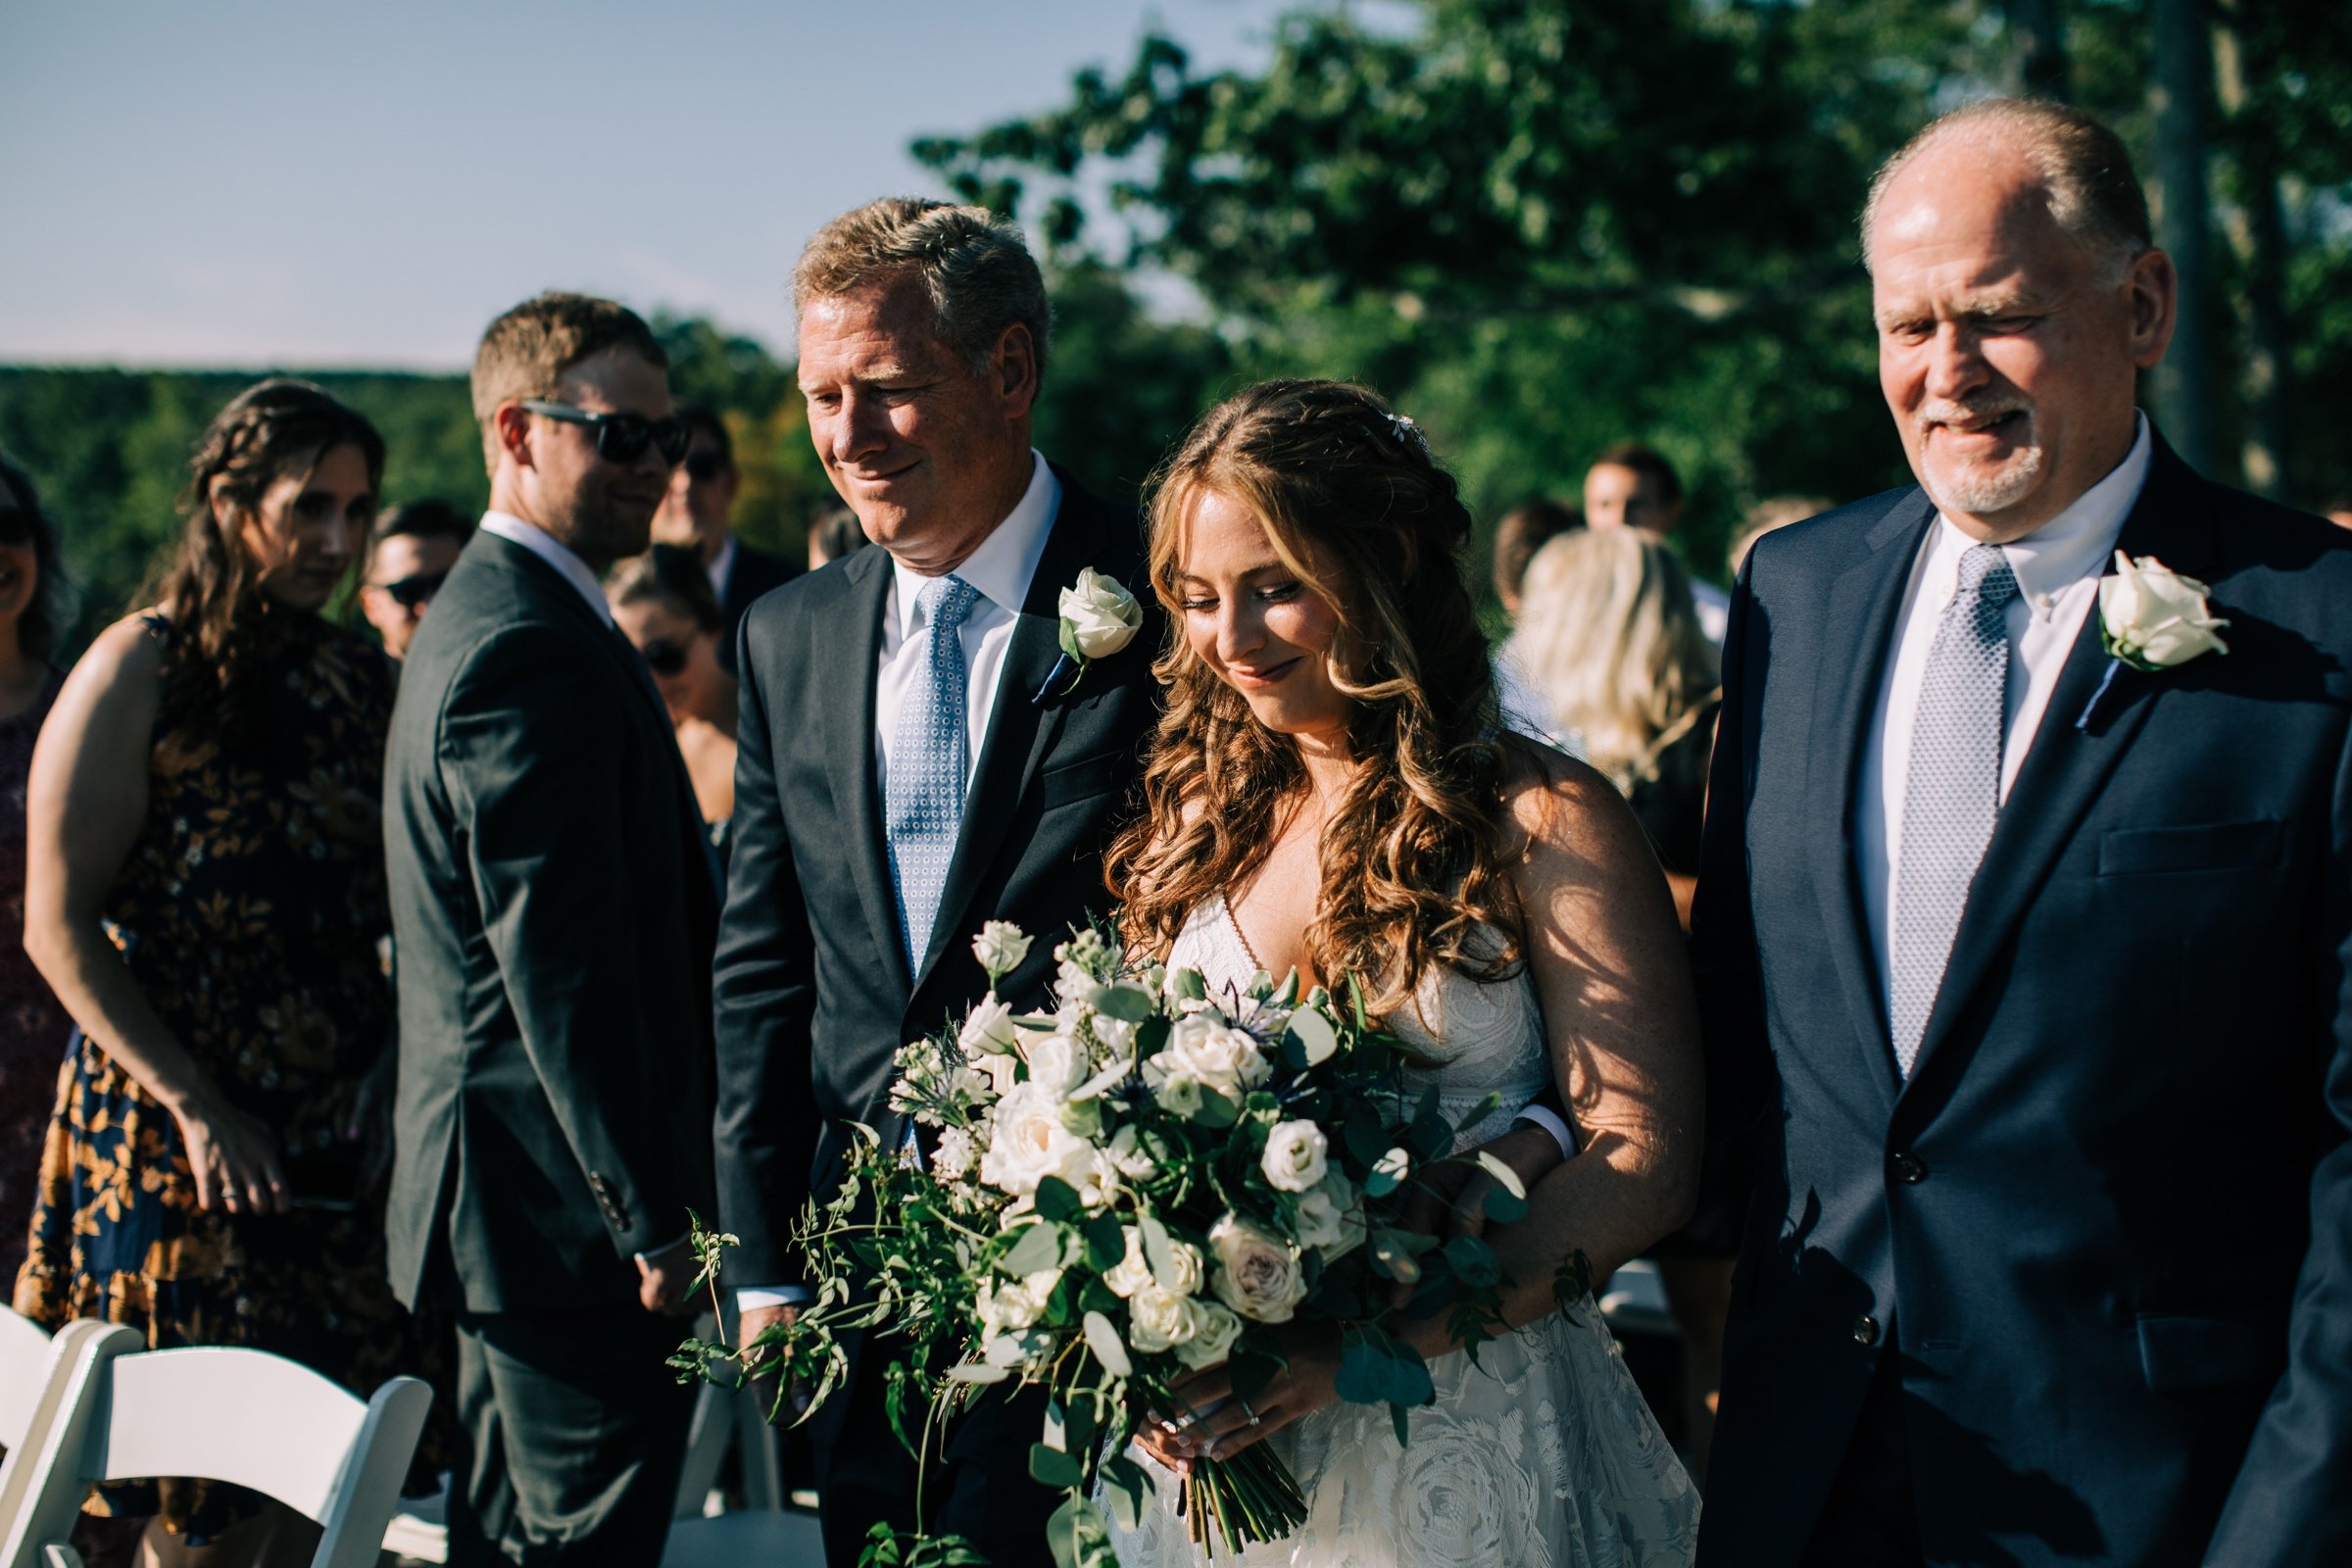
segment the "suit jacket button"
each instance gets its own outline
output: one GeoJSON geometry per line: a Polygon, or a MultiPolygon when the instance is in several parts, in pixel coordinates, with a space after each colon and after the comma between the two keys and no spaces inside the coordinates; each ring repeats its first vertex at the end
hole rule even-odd
{"type": "Polygon", "coordinates": [[[1880,1338],[1880,1325],[1874,1316],[1866,1314],[1856,1318],[1852,1328],[1852,1337],[1857,1344],[1866,1348],[1874,1346],[1880,1338]]]}
{"type": "Polygon", "coordinates": [[[1928,1173],[1925,1163],[1915,1155],[1907,1152],[1897,1152],[1890,1156],[1890,1163],[1894,1176],[1903,1184],[1917,1184],[1923,1181],[1928,1173]]]}

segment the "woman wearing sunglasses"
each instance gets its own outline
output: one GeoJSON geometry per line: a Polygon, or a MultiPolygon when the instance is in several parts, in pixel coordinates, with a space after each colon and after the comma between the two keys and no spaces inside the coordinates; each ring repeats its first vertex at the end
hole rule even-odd
{"type": "Polygon", "coordinates": [[[644,657],[669,713],[697,801],[723,869],[728,822],[733,812],[738,683],[719,663],[719,638],[725,619],[698,553],[684,546],[655,545],[646,554],[623,561],[610,576],[605,590],[616,623],[644,657]]]}
{"type": "Polygon", "coordinates": [[[62,627],[56,540],[27,474],[0,456],[0,1265],[10,1280],[22,1263],[39,1158],[53,1100],[56,1073],[72,1025],[23,947],[26,780],[36,739],[64,677],[49,661],[62,627]]]}

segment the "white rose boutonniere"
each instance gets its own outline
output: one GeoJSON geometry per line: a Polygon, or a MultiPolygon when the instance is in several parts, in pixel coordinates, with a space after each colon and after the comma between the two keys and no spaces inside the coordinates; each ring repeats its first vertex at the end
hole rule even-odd
{"type": "Polygon", "coordinates": [[[2216,633],[2230,622],[2212,616],[2207,584],[2173,571],[2152,556],[2133,560],[2119,550],[2115,556],[2116,572],[2100,580],[2098,604],[2102,644],[2111,659],[2105,674],[2075,727],[2087,729],[2116,675],[2125,667],[2151,673],[2173,668],[2210,653],[2228,654],[2228,646],[2216,633]]]}
{"type": "Polygon", "coordinates": [[[1074,688],[1093,662],[1115,655],[1126,647],[1143,627],[1143,612],[1137,599],[1118,580],[1089,567],[1082,569],[1075,584],[1059,591],[1059,645],[1063,652],[1033,701],[1040,705],[1074,688]]]}

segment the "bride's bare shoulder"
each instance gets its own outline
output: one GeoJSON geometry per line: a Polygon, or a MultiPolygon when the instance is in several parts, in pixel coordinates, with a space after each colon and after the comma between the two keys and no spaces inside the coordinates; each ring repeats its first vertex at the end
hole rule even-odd
{"type": "Polygon", "coordinates": [[[1505,768],[1502,791],[1510,829],[1524,864],[1561,869],[1563,862],[1607,872],[1646,863],[1654,874],[1654,858],[1645,836],[1621,795],[1606,777],[1587,763],[1545,745],[1514,735],[1505,737],[1505,768]]]}

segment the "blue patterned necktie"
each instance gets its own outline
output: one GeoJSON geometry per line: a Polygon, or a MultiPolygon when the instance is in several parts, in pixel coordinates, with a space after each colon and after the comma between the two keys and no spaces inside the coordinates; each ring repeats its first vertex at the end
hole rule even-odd
{"type": "Polygon", "coordinates": [[[885,787],[885,831],[910,976],[919,975],[930,941],[960,823],[968,766],[966,666],[958,632],[978,595],[959,577],[945,576],[928,581],[916,597],[924,624],[913,636],[926,640],[923,649],[908,648],[903,656],[920,659],[914,677],[907,685],[896,723],[885,787]]]}
{"type": "Polygon", "coordinates": [[[1979,544],[1961,556],[1957,591],[1941,615],[1928,658],[1908,760],[1893,905],[1893,950],[1889,1011],[1890,1035],[1899,1069],[1906,1081],[1913,1069],[1974,879],[1993,830],[1998,810],[2010,652],[2004,611],[2021,590],[2000,547],[1979,544]]]}

